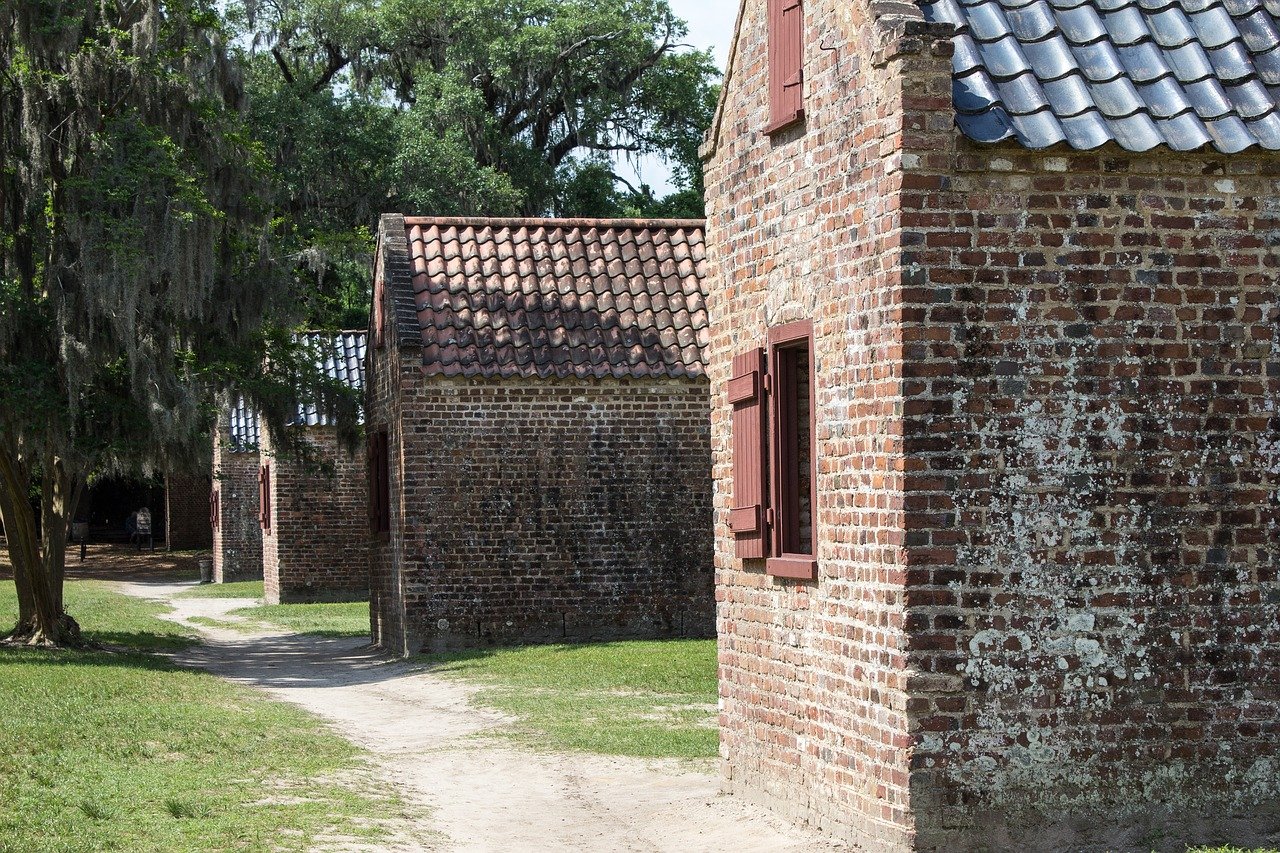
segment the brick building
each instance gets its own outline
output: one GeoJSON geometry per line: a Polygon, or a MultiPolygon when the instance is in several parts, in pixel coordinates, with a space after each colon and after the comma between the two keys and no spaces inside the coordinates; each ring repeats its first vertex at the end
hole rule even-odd
{"type": "Polygon", "coordinates": [[[702,222],[424,219],[383,216],[377,260],[368,404],[372,528],[371,574],[374,639],[401,654],[487,644],[624,637],[710,636],[713,626],[707,385],[701,359],[707,327],[701,284],[704,251],[702,222]]]}
{"type": "MultiPolygon", "coordinates": [[[[262,577],[266,600],[271,603],[364,598],[368,591],[367,561],[368,491],[364,458],[341,445],[336,425],[313,404],[301,404],[290,428],[301,431],[313,454],[302,461],[276,453],[267,430],[259,430],[256,414],[241,399],[224,414],[215,443],[215,470],[218,484],[212,501],[219,523],[215,531],[215,579],[219,582],[262,577]]],[[[363,332],[321,333],[303,333],[301,342],[315,348],[320,366],[329,377],[354,389],[363,390],[365,336],[363,332]]]]}
{"type": "Polygon", "coordinates": [[[1201,842],[1275,845],[1280,826],[1280,260],[1279,6],[1254,0],[1063,0],[936,0],[920,5],[889,0],[743,0],[719,111],[706,144],[708,291],[723,753],[728,786],[871,850],[1176,850],[1201,842]]]}
{"type": "Polygon", "coordinates": [[[210,499],[210,515],[213,525],[214,580],[218,583],[262,579],[263,573],[259,497],[259,475],[260,463],[258,425],[256,415],[243,398],[238,398],[223,410],[216,428],[213,444],[213,487],[210,499]]]}
{"type": "MultiPolygon", "coordinates": [[[[359,599],[368,595],[368,483],[364,455],[342,446],[334,423],[314,405],[302,404],[291,428],[301,430],[315,457],[305,463],[275,454],[267,431],[259,437],[263,460],[260,505],[265,596],[268,603],[359,599]]],[[[325,374],[363,392],[367,336],[362,332],[346,332],[335,335],[309,333],[302,336],[321,353],[325,374]]]]}

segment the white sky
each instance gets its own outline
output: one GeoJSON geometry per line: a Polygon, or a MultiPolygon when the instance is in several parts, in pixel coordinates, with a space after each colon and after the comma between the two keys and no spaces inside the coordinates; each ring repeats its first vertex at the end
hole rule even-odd
{"type": "MultiPolygon", "coordinates": [[[[685,42],[698,49],[711,48],[717,63],[723,73],[740,0],[669,0],[669,4],[676,15],[688,22],[689,32],[685,42]]],[[[625,162],[618,164],[618,172],[630,181],[635,176],[639,182],[648,183],[659,197],[670,191],[670,171],[661,160],[647,156],[634,165],[625,162]]]]}

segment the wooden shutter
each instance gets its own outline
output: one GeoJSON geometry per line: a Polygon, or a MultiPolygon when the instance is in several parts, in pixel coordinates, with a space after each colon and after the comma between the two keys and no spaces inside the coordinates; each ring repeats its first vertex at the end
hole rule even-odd
{"type": "Polygon", "coordinates": [[[270,493],[270,463],[261,466],[259,470],[259,522],[263,530],[270,530],[271,526],[270,493]]]}
{"type": "Polygon", "coordinates": [[[766,132],[773,132],[791,125],[804,117],[803,96],[803,6],[801,0],[768,0],[768,87],[770,114],[769,125],[766,132]]]}
{"type": "Polygon", "coordinates": [[[763,348],[755,348],[733,357],[731,378],[728,384],[728,400],[733,407],[732,422],[733,466],[733,500],[729,519],[735,542],[736,557],[750,559],[766,557],[768,540],[766,526],[766,459],[765,354],[763,348]]]}
{"type": "Polygon", "coordinates": [[[385,282],[380,269],[375,281],[373,297],[373,328],[375,349],[382,349],[385,344],[385,327],[386,321],[385,304],[385,282]]]}
{"type": "Polygon", "coordinates": [[[369,506],[370,530],[374,533],[386,533],[390,531],[390,498],[388,436],[386,431],[371,432],[368,440],[369,506]]]}
{"type": "Polygon", "coordinates": [[[219,530],[220,522],[220,490],[216,487],[211,489],[210,496],[210,513],[209,517],[211,528],[215,532],[219,530]]]}

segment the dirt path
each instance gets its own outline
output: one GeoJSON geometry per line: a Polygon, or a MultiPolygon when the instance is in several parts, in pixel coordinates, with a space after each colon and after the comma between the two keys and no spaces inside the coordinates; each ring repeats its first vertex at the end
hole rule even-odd
{"type": "Polygon", "coordinates": [[[415,841],[397,846],[397,850],[485,851],[724,851],[728,853],[840,850],[764,811],[718,792],[718,779],[709,765],[573,754],[537,753],[470,736],[505,724],[498,713],[469,703],[467,687],[401,661],[389,661],[363,648],[360,639],[335,640],[296,634],[250,634],[192,623],[192,616],[234,621],[226,612],[256,603],[247,599],[173,598],[190,583],[120,582],[116,586],[133,596],[163,600],[176,609],[170,618],[200,631],[206,642],[178,655],[180,661],[264,690],[328,719],[342,735],[367,750],[402,796],[424,817],[413,833],[415,841]]]}

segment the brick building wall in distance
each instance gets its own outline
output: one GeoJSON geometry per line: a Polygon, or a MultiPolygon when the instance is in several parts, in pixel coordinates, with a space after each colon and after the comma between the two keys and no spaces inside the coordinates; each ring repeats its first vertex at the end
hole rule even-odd
{"type": "Polygon", "coordinates": [[[315,451],[316,460],[332,466],[331,472],[274,454],[265,430],[261,438],[263,459],[269,466],[270,527],[263,531],[263,564],[265,597],[268,603],[363,599],[369,592],[367,553],[369,531],[367,475],[364,453],[351,454],[339,444],[334,426],[291,426],[305,431],[304,438],[315,451]]]}
{"type": "Polygon", "coordinates": [[[213,532],[214,581],[218,583],[261,579],[263,575],[262,534],[258,519],[258,485],[259,453],[255,451],[233,451],[222,437],[226,431],[221,428],[214,442],[213,470],[214,490],[217,495],[218,522],[213,532]]]}
{"type": "Polygon", "coordinates": [[[191,550],[211,547],[213,535],[210,516],[210,499],[211,477],[202,475],[169,474],[165,477],[166,521],[165,541],[168,550],[191,550]]]}
{"type": "Polygon", "coordinates": [[[1280,830],[1280,432],[1280,266],[1271,237],[1279,227],[1280,157],[1273,153],[1128,153],[1113,144],[1093,152],[974,145],[956,130],[949,28],[924,23],[899,4],[804,3],[805,122],[768,135],[766,2],[747,0],[707,161],[711,393],[724,769],[727,787],[869,850],[1178,850],[1199,843],[1275,846],[1280,830]],[[734,355],[764,343],[768,328],[807,319],[814,325],[817,579],[802,582],[765,575],[763,562],[734,557],[731,412],[726,392],[734,355]]]}
{"type": "Polygon", "coordinates": [[[418,377],[426,385],[403,402],[399,476],[403,515],[400,562],[376,565],[374,575],[400,574],[402,614],[389,618],[391,625],[403,618],[405,639],[387,638],[398,652],[433,651],[497,644],[653,637],[705,637],[713,634],[714,600],[710,553],[710,504],[706,385],[702,380],[603,381],[453,380],[418,377]]]}

